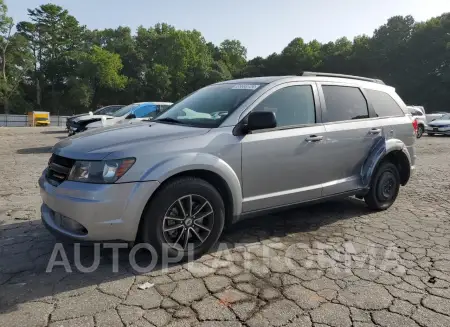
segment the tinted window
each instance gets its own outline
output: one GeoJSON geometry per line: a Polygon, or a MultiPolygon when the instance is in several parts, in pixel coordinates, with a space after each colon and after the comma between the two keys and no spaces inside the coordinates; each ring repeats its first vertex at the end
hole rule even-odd
{"type": "Polygon", "coordinates": [[[134,113],[136,117],[136,118],[140,118],[149,117],[156,113],[156,111],[157,107],[154,105],[145,105],[135,110],[134,113]]]}
{"type": "Polygon", "coordinates": [[[303,85],[301,86],[291,86],[279,90],[270,95],[261,102],[257,106],[254,110],[259,111],[271,111],[275,113],[278,127],[293,125],[307,124],[311,124],[315,123],[315,108],[313,95],[311,86],[307,85],[303,85]]]}
{"type": "Polygon", "coordinates": [[[324,122],[330,122],[369,118],[367,103],[362,93],[358,88],[339,86],[322,86],[325,98],[327,112],[324,118],[324,122]]]}
{"type": "Polygon", "coordinates": [[[405,115],[400,107],[390,95],[384,92],[370,89],[365,89],[368,100],[372,105],[377,116],[380,117],[392,116],[405,115]]]}

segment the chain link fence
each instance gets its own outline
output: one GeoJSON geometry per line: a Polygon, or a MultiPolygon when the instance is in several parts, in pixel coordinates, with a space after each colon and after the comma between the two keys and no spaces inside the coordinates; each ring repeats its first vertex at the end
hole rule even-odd
{"type": "MultiPolygon", "coordinates": [[[[7,115],[3,114],[0,114],[0,126],[5,127],[26,127],[28,122],[28,116],[26,115],[19,115],[11,114],[7,115]]],[[[66,119],[70,116],[52,116],[51,114],[50,118],[51,122],[50,126],[59,127],[65,127],[66,125],[66,119]]]]}

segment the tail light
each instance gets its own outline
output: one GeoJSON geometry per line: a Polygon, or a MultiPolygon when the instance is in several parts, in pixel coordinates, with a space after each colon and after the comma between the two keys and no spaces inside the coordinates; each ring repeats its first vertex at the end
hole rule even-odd
{"type": "Polygon", "coordinates": [[[414,119],[412,123],[414,131],[414,134],[417,134],[418,128],[418,124],[417,119],[414,119]]]}

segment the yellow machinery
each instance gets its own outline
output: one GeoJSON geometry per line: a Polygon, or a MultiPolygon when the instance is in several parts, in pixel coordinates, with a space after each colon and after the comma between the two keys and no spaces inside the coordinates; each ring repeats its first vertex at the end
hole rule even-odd
{"type": "Polygon", "coordinates": [[[50,114],[49,112],[39,111],[31,111],[33,112],[28,112],[28,126],[33,126],[31,127],[38,126],[49,126],[50,124],[50,114]]]}

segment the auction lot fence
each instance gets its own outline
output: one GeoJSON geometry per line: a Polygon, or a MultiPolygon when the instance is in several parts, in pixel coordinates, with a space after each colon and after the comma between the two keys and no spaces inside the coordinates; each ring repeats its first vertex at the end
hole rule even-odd
{"type": "MultiPolygon", "coordinates": [[[[28,126],[27,121],[28,123],[28,119],[27,115],[16,115],[12,114],[10,115],[0,114],[0,126],[7,127],[23,127],[28,126]]],[[[66,119],[70,116],[54,116],[50,115],[50,118],[51,122],[50,126],[57,126],[64,127],[66,123],[66,119]]]]}

